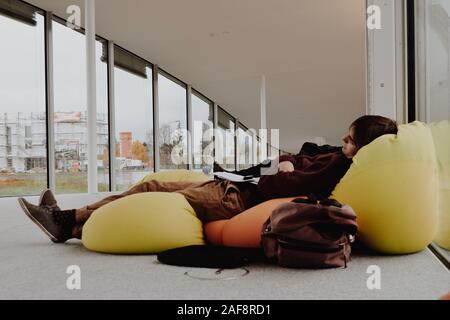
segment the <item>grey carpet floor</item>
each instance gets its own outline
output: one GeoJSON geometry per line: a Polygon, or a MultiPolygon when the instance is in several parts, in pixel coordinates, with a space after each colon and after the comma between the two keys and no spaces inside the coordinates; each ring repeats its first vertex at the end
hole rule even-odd
{"type": "MultiPolygon", "coordinates": [[[[218,299],[236,300],[247,299],[292,300],[307,299],[436,299],[450,291],[450,273],[443,265],[428,249],[416,254],[399,256],[383,256],[366,253],[355,253],[347,269],[315,270],[287,269],[264,263],[252,264],[246,269],[250,272],[244,275],[245,270],[239,269],[230,270],[215,275],[215,270],[169,266],[158,263],[153,255],[130,256],[99,254],[86,250],[79,241],[71,241],[63,245],[53,244],[21,211],[15,198],[0,199],[0,299],[185,299],[189,300],[218,299]],[[81,271],[81,290],[70,290],[66,288],[67,267],[73,265],[79,266],[81,271]],[[381,290],[369,290],[366,283],[369,276],[367,270],[370,265],[377,265],[381,271],[381,290]]],[[[63,208],[78,207],[100,198],[105,195],[68,195],[58,197],[63,208]]],[[[37,202],[37,198],[32,196],[31,201],[37,202]]]]}

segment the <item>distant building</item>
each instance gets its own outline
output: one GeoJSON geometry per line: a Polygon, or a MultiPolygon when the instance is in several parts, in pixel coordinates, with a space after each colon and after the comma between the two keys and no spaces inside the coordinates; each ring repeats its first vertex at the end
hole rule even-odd
{"type": "MultiPolygon", "coordinates": [[[[25,172],[31,170],[37,171],[44,170],[47,166],[46,113],[2,113],[0,117],[0,168],[15,172],[25,172]]],[[[69,171],[87,170],[87,120],[85,112],[55,112],[54,117],[56,170],[69,171]]],[[[108,119],[107,114],[97,114],[97,155],[101,158],[108,146],[108,119]]]]}
{"type": "Polygon", "coordinates": [[[132,136],[132,132],[121,132],[119,133],[120,141],[120,157],[122,157],[130,159],[132,158],[132,141],[133,143],[132,136]]]}

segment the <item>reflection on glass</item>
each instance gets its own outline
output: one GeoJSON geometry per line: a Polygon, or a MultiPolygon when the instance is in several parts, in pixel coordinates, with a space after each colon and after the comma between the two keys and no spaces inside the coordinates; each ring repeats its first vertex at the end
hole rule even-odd
{"type": "Polygon", "coordinates": [[[201,169],[207,165],[211,165],[210,160],[214,157],[213,146],[213,105],[195,94],[192,94],[192,112],[193,126],[194,124],[192,135],[194,169],[201,169]]]}
{"type": "Polygon", "coordinates": [[[416,28],[417,37],[416,41],[418,66],[417,74],[418,86],[418,105],[419,109],[418,120],[432,123],[443,122],[432,129],[438,162],[439,188],[439,214],[440,218],[433,245],[434,249],[444,259],[450,262],[449,231],[448,227],[450,208],[447,204],[450,187],[450,177],[447,170],[450,165],[450,134],[446,140],[445,120],[450,120],[450,0],[421,0],[415,1],[416,15],[416,28]]]}
{"type": "Polygon", "coordinates": [[[116,130],[115,134],[116,178],[116,190],[125,190],[148,174],[154,171],[153,136],[152,69],[148,63],[116,46],[115,51],[115,124],[116,130]]]}
{"type": "Polygon", "coordinates": [[[0,36],[2,44],[0,52],[0,196],[32,195],[37,194],[47,186],[47,164],[45,84],[44,19],[43,15],[24,3],[17,3],[21,8],[21,17],[5,10],[0,13],[0,36]]]}
{"type": "Polygon", "coordinates": [[[218,127],[215,133],[216,135],[215,140],[216,144],[215,149],[216,147],[216,161],[224,168],[230,170],[236,170],[235,147],[235,121],[233,117],[227,113],[221,108],[218,108],[218,127]]]}
{"type": "Polygon", "coordinates": [[[160,166],[160,170],[177,169],[187,169],[187,135],[186,131],[187,127],[187,123],[186,88],[160,73],[158,75],[159,123],[159,138],[160,166]]]}
{"type": "Polygon", "coordinates": [[[253,164],[253,137],[251,133],[244,126],[240,125],[237,132],[238,136],[238,164],[239,170],[245,169],[251,167],[253,164]]]}

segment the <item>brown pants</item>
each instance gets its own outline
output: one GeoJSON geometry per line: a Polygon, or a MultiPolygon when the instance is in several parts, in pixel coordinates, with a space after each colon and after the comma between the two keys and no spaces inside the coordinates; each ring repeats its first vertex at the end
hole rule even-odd
{"type": "Polygon", "coordinates": [[[216,180],[198,183],[186,182],[161,182],[152,180],[137,185],[129,190],[118,195],[113,195],[105,198],[97,202],[76,210],[75,216],[77,225],[73,228],[72,235],[76,238],[81,238],[82,228],[85,223],[95,210],[106,204],[129,195],[145,192],[176,192],[182,194],[194,209],[198,217],[202,222],[206,222],[230,218],[257,204],[255,194],[255,186],[250,184],[245,183],[235,184],[229,181],[216,180]]]}

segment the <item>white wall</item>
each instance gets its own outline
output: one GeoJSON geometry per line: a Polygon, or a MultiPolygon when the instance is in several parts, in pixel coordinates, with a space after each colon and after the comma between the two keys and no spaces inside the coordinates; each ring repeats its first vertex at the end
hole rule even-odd
{"type": "Polygon", "coordinates": [[[404,61],[403,24],[403,6],[402,1],[382,0],[368,0],[368,6],[375,5],[381,9],[381,29],[367,30],[367,114],[380,115],[396,120],[400,123],[405,122],[407,116],[404,92],[404,69],[403,65],[404,61]]]}

